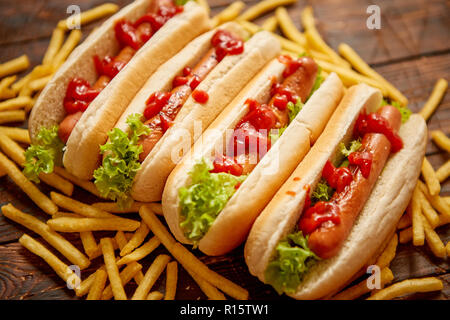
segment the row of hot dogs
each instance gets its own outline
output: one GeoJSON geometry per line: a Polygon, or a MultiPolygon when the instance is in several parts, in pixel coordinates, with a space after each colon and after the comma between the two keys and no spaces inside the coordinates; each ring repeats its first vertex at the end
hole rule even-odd
{"type": "Polygon", "coordinates": [[[193,245],[208,255],[225,254],[245,242],[245,256],[250,272],[279,291],[297,298],[320,298],[336,290],[361,268],[383,242],[407,206],[420,171],[426,140],[426,126],[422,118],[414,115],[405,121],[396,107],[386,104],[378,90],[363,84],[345,88],[335,73],[324,76],[315,61],[308,56],[296,57],[281,55],[280,42],[270,33],[262,31],[250,37],[238,24],[231,22],[210,30],[208,15],[204,9],[191,0],[181,7],[169,0],[137,0],[109,19],[76,49],[42,92],[32,111],[29,128],[34,145],[41,145],[40,152],[31,155],[31,161],[47,162],[26,174],[37,176],[41,171],[48,172],[61,163],[73,176],[94,181],[102,196],[125,206],[134,201],[162,201],[164,217],[173,234],[180,242],[193,245]],[[58,153],[47,146],[59,146],[58,153]]]}

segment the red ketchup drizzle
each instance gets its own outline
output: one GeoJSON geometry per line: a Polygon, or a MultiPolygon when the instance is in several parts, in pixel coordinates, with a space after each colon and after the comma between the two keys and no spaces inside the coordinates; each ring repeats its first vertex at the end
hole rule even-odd
{"type": "Polygon", "coordinates": [[[242,40],[235,37],[227,30],[218,30],[213,36],[211,40],[212,45],[215,47],[217,61],[221,61],[226,55],[235,55],[243,53],[244,49],[244,44],[242,40]]]}
{"type": "Polygon", "coordinates": [[[64,108],[68,114],[72,114],[81,111],[85,111],[89,104],[100,92],[99,90],[92,89],[89,83],[85,80],[78,78],[73,78],[69,83],[67,88],[65,97],[63,101],[64,108]]]}
{"type": "Polygon", "coordinates": [[[286,55],[282,55],[278,57],[278,60],[286,66],[282,74],[284,78],[286,78],[291,75],[302,65],[302,61],[299,59],[294,59],[291,57],[286,55]]]}
{"type": "MultiPolygon", "coordinates": [[[[116,38],[122,48],[128,46],[135,50],[137,50],[145,44],[152,36],[158,30],[171,18],[175,15],[183,11],[183,6],[165,4],[159,7],[157,13],[149,13],[143,16],[134,23],[127,21],[124,19],[117,21],[114,27],[116,38]],[[137,30],[139,27],[140,35],[139,37],[137,30]]],[[[86,110],[90,103],[99,94],[101,90],[93,90],[90,85],[86,80],[78,78],[73,78],[69,82],[63,104],[65,109],[68,114],[86,110]]],[[[112,79],[125,67],[126,62],[114,59],[116,57],[106,56],[102,59],[97,56],[93,56],[94,64],[99,77],[104,75],[112,79]]]]}
{"type": "Polygon", "coordinates": [[[329,161],[327,161],[322,172],[322,176],[327,182],[330,187],[334,188],[338,192],[342,192],[345,188],[347,186],[353,181],[353,176],[350,170],[345,167],[341,167],[337,168],[329,161]]]}
{"type": "Polygon", "coordinates": [[[218,173],[222,172],[229,173],[233,175],[238,176],[242,175],[243,169],[243,167],[239,164],[232,158],[224,155],[220,156],[222,157],[217,157],[214,161],[213,163],[214,167],[210,172],[214,173],[218,173]]]}
{"type": "Polygon", "coordinates": [[[192,95],[195,101],[199,103],[203,104],[207,102],[209,98],[209,96],[207,93],[207,92],[200,90],[194,90],[192,93],[192,95]]]}
{"type": "Polygon", "coordinates": [[[299,223],[299,227],[303,232],[305,234],[309,234],[318,228],[324,223],[330,221],[335,224],[340,224],[339,210],[336,204],[332,202],[319,201],[312,207],[307,208],[303,214],[301,219],[299,223]]]}
{"type": "Polygon", "coordinates": [[[373,155],[368,152],[361,151],[361,152],[357,151],[356,152],[352,152],[348,157],[349,162],[350,164],[358,166],[360,170],[363,177],[367,179],[369,177],[372,163],[372,156],[373,155]]]}

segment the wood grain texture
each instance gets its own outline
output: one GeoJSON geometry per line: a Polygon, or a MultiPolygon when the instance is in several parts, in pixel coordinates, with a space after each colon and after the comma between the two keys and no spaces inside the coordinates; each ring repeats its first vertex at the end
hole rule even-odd
{"type": "MultiPolygon", "coordinates": [[[[441,0],[430,1],[424,0],[373,1],[355,0],[342,1],[336,0],[320,0],[312,2],[301,0],[287,8],[296,25],[300,28],[300,10],[308,4],[313,6],[319,32],[330,46],[336,50],[339,43],[344,42],[353,47],[365,60],[406,95],[410,102],[410,108],[414,111],[419,111],[428,97],[437,79],[443,77],[449,80],[450,68],[449,9],[448,2],[441,0]],[[382,29],[369,31],[366,26],[366,9],[369,4],[379,4],[382,15],[382,29]]],[[[0,214],[0,299],[76,299],[74,294],[46,263],[23,248],[16,240],[27,230],[6,219],[0,214]]],[[[67,0],[49,1],[23,0],[19,2],[0,0],[0,62],[27,53],[33,66],[40,62],[46,49],[53,29],[59,20],[67,17],[66,7],[74,2],[67,0]]],[[[448,299],[450,294],[449,261],[435,258],[427,247],[416,247],[409,244],[398,246],[397,255],[391,265],[396,280],[435,275],[444,281],[443,292],[409,295],[401,299],[448,299]]],[[[243,258],[242,246],[227,255],[219,257],[206,257],[198,252],[194,253],[212,269],[249,290],[251,299],[287,299],[278,295],[271,287],[263,284],[249,274],[243,258]]],[[[25,194],[7,177],[1,177],[0,182],[0,206],[11,202],[20,209],[44,220],[48,216],[39,210],[25,194]]],[[[184,269],[180,268],[176,299],[205,299],[206,297],[184,269]]],[[[439,129],[450,135],[450,96],[447,92],[438,110],[428,121],[428,130],[439,129]]],[[[449,155],[440,151],[431,141],[427,146],[427,156],[435,170],[449,159],[449,155]]],[[[209,0],[213,16],[233,1],[230,0],[209,0]]],[[[168,253],[161,246],[142,261],[144,273],[157,254],[168,253]]],[[[75,198],[88,203],[96,201],[94,197],[76,187],[74,194],[75,198]]],[[[104,0],[77,0],[76,4],[84,10],[105,2],[104,0]]],[[[95,259],[90,267],[82,272],[83,279],[102,264],[102,257],[95,259]]],[[[438,233],[445,244],[450,239],[450,227],[438,228],[438,233]]],[[[78,235],[63,234],[78,247],[82,248],[78,235]]],[[[442,195],[450,195],[450,181],[442,183],[442,195]]],[[[165,286],[164,279],[159,279],[153,289],[163,291],[165,286]]],[[[84,38],[99,22],[82,28],[84,38]]],[[[137,286],[131,283],[126,288],[129,298],[137,286]]],[[[97,240],[104,235],[113,236],[113,233],[95,233],[97,240]]],[[[123,6],[130,0],[110,1],[123,6]]],[[[41,190],[48,194],[51,188],[41,185],[41,190]]],[[[259,23],[268,17],[270,13],[255,20],[259,23]]],[[[258,1],[246,1],[250,6],[258,1]]],[[[43,242],[39,237],[32,233],[30,234],[43,242]]]]}

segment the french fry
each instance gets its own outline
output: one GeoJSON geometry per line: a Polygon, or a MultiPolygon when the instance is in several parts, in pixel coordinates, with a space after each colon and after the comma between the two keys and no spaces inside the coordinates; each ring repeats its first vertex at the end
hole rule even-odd
{"type": "Polygon", "coordinates": [[[369,300],[388,300],[407,294],[419,292],[428,292],[442,290],[443,286],[442,281],[434,277],[427,277],[429,278],[414,279],[410,279],[399,282],[392,285],[381,290],[372,296],[367,299],[369,300]]]}
{"type": "Polygon", "coordinates": [[[242,14],[236,19],[241,20],[245,20],[250,21],[269,11],[281,6],[292,4],[296,2],[296,0],[265,0],[259,2],[255,5],[249,8],[242,14]]]}
{"type": "Polygon", "coordinates": [[[77,213],[83,216],[90,218],[116,218],[116,216],[112,214],[94,207],[88,204],[86,204],[63,195],[55,192],[51,192],[50,195],[53,202],[60,207],[65,209],[71,212],[77,213]]]}
{"type": "Polygon", "coordinates": [[[36,240],[26,234],[24,234],[18,239],[22,246],[23,246],[36,255],[42,258],[56,273],[63,280],[68,283],[72,281],[79,284],[81,281],[75,273],[64,263],[50,251],[44,246],[36,240]]]}
{"type": "Polygon", "coordinates": [[[278,26],[278,20],[276,16],[272,16],[263,21],[262,25],[261,23],[261,28],[264,30],[271,32],[275,32],[278,26]]]}
{"type": "Polygon", "coordinates": [[[437,170],[436,171],[436,176],[440,183],[444,181],[449,177],[450,173],[450,160],[449,160],[437,170]]]}
{"type": "MultiPolygon", "coordinates": [[[[91,254],[93,255],[89,257],[91,261],[92,260],[96,258],[101,256],[102,254],[101,246],[99,245],[98,244],[96,251],[95,251],[91,254]]],[[[117,250],[119,247],[115,238],[112,238],[113,248],[115,250],[117,250]]]]}
{"type": "Polygon", "coordinates": [[[186,269],[186,270],[198,285],[204,294],[211,300],[226,300],[226,297],[218,289],[203,278],[192,271],[188,269],[186,269]]]}
{"type": "Polygon", "coordinates": [[[89,258],[95,253],[98,247],[97,243],[93,235],[93,233],[88,231],[89,232],[81,232],[80,234],[80,238],[85,252],[89,258]]]}
{"type": "Polygon", "coordinates": [[[21,97],[18,97],[7,100],[0,102],[0,111],[12,110],[21,109],[33,104],[33,99],[29,97],[25,96],[21,97]]]}
{"type": "Polygon", "coordinates": [[[157,291],[153,291],[149,293],[146,299],[147,300],[162,300],[164,296],[161,292],[157,291]]]}
{"type": "Polygon", "coordinates": [[[307,46],[307,42],[305,37],[297,28],[290,17],[285,7],[278,7],[275,11],[275,15],[278,23],[284,35],[289,39],[297,43],[303,47],[307,46]]]}
{"type": "Polygon", "coordinates": [[[425,156],[422,165],[421,172],[429,191],[430,195],[433,196],[438,195],[440,192],[440,184],[435,172],[433,168],[425,156]]]}
{"type": "MultiPolygon", "coordinates": [[[[132,280],[141,270],[142,269],[142,265],[136,262],[133,262],[128,265],[121,271],[119,275],[121,282],[122,286],[124,286],[132,280]]],[[[113,298],[114,297],[111,285],[108,285],[103,292],[102,295],[101,299],[104,300],[109,300],[113,298]]]]}
{"type": "Polygon", "coordinates": [[[45,195],[31,182],[30,182],[16,166],[13,162],[8,159],[3,153],[0,153],[0,170],[4,170],[13,181],[17,185],[35,202],[38,207],[39,207],[45,212],[51,215],[55,214],[58,210],[58,207],[45,195]]]}
{"type": "Polygon", "coordinates": [[[69,217],[74,218],[80,218],[84,217],[80,215],[75,213],[65,212],[58,212],[51,217],[54,218],[69,217]]]}
{"type": "Polygon", "coordinates": [[[245,3],[241,1],[236,1],[232,3],[218,14],[212,18],[212,22],[214,28],[215,27],[221,24],[235,19],[240,13],[245,6],[245,3]]]}
{"type": "Polygon", "coordinates": [[[172,261],[167,264],[166,271],[166,286],[164,300],[174,300],[176,295],[177,284],[178,276],[178,266],[176,261],[172,261]]]}
{"type": "Polygon", "coordinates": [[[431,115],[435,110],[443,97],[444,96],[448,86],[448,82],[444,79],[440,78],[436,83],[431,94],[423,107],[420,111],[419,114],[426,120],[428,120],[431,115]]]}
{"type": "Polygon", "coordinates": [[[52,78],[52,75],[49,75],[44,77],[30,81],[28,85],[29,89],[33,92],[42,90],[52,78]]]}
{"type": "Polygon", "coordinates": [[[121,250],[120,252],[120,256],[124,256],[128,254],[141,245],[145,239],[149,232],[149,230],[146,224],[141,224],[141,225],[136,231],[133,235],[133,236],[125,245],[121,250]]]}
{"type": "Polygon", "coordinates": [[[49,65],[53,62],[52,61],[60,49],[64,40],[65,32],[62,28],[58,28],[58,27],[53,30],[49,45],[44,55],[42,62],[43,65],[49,65]]]}
{"type": "Polygon", "coordinates": [[[24,110],[9,110],[5,111],[1,111],[0,114],[0,124],[9,123],[19,122],[23,122],[26,118],[26,114],[24,110]]]}
{"type": "Polygon", "coordinates": [[[0,92],[4,90],[9,88],[11,84],[15,82],[17,78],[17,75],[13,75],[8,77],[3,78],[0,82],[0,92]]]}
{"type": "Polygon", "coordinates": [[[235,299],[241,299],[243,300],[248,299],[248,291],[229,280],[223,277],[210,269],[193,255],[193,254],[180,244],[175,241],[175,240],[154,214],[148,206],[142,206],[139,213],[143,220],[154,234],[172,255],[186,270],[194,270],[210,283],[235,299]]]}
{"type": "Polygon", "coordinates": [[[23,143],[26,144],[30,144],[31,142],[28,130],[26,129],[15,127],[0,126],[0,133],[5,135],[17,142],[23,143]]]}
{"type": "Polygon", "coordinates": [[[445,249],[446,247],[446,251],[447,257],[450,257],[450,242],[447,242],[445,249]]]}
{"type": "Polygon", "coordinates": [[[127,299],[121,279],[119,275],[119,271],[115,259],[113,245],[111,238],[102,238],[100,241],[100,247],[101,245],[105,265],[111,287],[115,300],[125,300],[127,299]]]}
{"type": "Polygon", "coordinates": [[[387,96],[387,92],[384,86],[377,81],[362,75],[350,69],[345,68],[330,62],[324,61],[315,58],[316,61],[323,70],[329,73],[334,72],[340,77],[344,85],[348,87],[360,83],[365,83],[373,87],[378,88],[382,92],[383,96],[387,96]]]}
{"type": "MultiPolygon", "coordinates": [[[[83,280],[77,288],[75,288],[75,292],[76,296],[81,297],[89,293],[90,288],[95,280],[95,273],[91,273],[87,278],[83,280]]],[[[105,267],[103,265],[100,269],[106,271],[105,267]]]]}
{"type": "MultiPolygon", "coordinates": [[[[118,204],[115,202],[101,202],[93,203],[92,206],[101,210],[111,213],[137,213],[139,210],[141,206],[146,204],[151,206],[154,208],[156,208],[155,204],[160,206],[160,203],[150,203],[140,202],[134,201],[130,207],[124,208],[119,208],[118,204]]],[[[161,208],[161,213],[159,214],[162,214],[162,210],[161,208]]]]}
{"type": "Polygon", "coordinates": [[[117,265],[129,264],[129,263],[134,261],[138,261],[146,257],[160,245],[160,241],[157,237],[153,237],[150,239],[143,245],[132,252],[124,256],[117,261],[117,265]]]}
{"type": "Polygon", "coordinates": [[[10,99],[16,97],[16,93],[13,89],[5,88],[4,89],[0,91],[0,100],[10,99]]]}
{"type": "MultiPolygon", "coordinates": [[[[118,231],[115,236],[115,239],[117,243],[118,247],[119,250],[123,250],[123,249],[129,241],[127,237],[123,231],[118,231]]],[[[144,276],[142,272],[143,271],[138,271],[133,278],[137,284],[140,284],[144,276]]],[[[118,256],[117,262],[120,258],[118,256]]],[[[141,224],[141,226],[144,225],[146,224],[141,224]]],[[[130,239],[130,241],[132,237],[131,235],[130,239]]]]}
{"type": "Polygon", "coordinates": [[[386,88],[389,97],[398,102],[405,107],[408,103],[407,98],[397,89],[382,76],[370,67],[350,46],[344,43],[341,43],[338,48],[339,53],[348,61],[349,61],[354,68],[362,74],[379,82],[386,88]]]}
{"type": "Polygon", "coordinates": [[[145,300],[149,292],[156,281],[164,270],[171,258],[167,255],[162,254],[157,256],[151,265],[148,269],[144,276],[144,278],[137,288],[134,294],[131,299],[134,300],[145,300]]]}
{"type": "Polygon", "coordinates": [[[439,223],[439,216],[437,213],[428,201],[423,193],[419,188],[418,196],[423,216],[425,217],[432,227],[433,228],[435,228],[439,223]]]}
{"type": "Polygon", "coordinates": [[[75,232],[98,231],[134,231],[140,226],[140,222],[134,220],[122,218],[77,218],[61,217],[63,218],[51,219],[46,222],[53,230],[61,232],[75,232]]]}
{"type": "Polygon", "coordinates": [[[419,246],[424,244],[425,238],[424,229],[422,219],[421,209],[418,192],[419,193],[420,192],[417,185],[416,185],[413,193],[411,206],[412,210],[412,218],[413,240],[413,245],[415,246],[419,246]]]}
{"type": "Polygon", "coordinates": [[[438,195],[433,196],[429,194],[428,188],[427,187],[423,182],[419,180],[417,183],[419,187],[421,190],[433,207],[435,209],[442,215],[446,217],[446,219],[450,219],[450,207],[443,198],[438,195]]]}
{"type": "Polygon", "coordinates": [[[382,253],[378,258],[375,264],[376,265],[381,269],[388,267],[395,256],[398,243],[398,237],[396,233],[394,233],[389,242],[387,246],[382,253]]]}
{"type": "Polygon", "coordinates": [[[65,168],[58,167],[54,167],[54,172],[78,186],[98,197],[103,198],[100,194],[95,185],[93,182],[87,180],[83,180],[78,178],[67,172],[65,168]]]}
{"type": "Polygon", "coordinates": [[[413,232],[412,227],[407,227],[409,228],[404,229],[399,232],[399,243],[403,244],[407,243],[411,241],[413,236],[413,232]]]}
{"type": "MultiPolygon", "coordinates": [[[[0,147],[6,155],[7,155],[19,165],[23,167],[26,161],[25,155],[24,154],[25,150],[19,145],[14,141],[0,131],[0,147]]],[[[59,176],[54,173],[50,173],[48,174],[44,173],[40,173],[39,176],[40,179],[47,184],[59,190],[67,195],[72,195],[74,186],[68,181],[59,176]]]]}
{"type": "Polygon", "coordinates": [[[31,96],[33,92],[32,91],[29,86],[29,83],[34,80],[37,79],[47,76],[53,73],[55,71],[54,70],[53,66],[49,65],[39,65],[35,67],[34,67],[32,71],[26,76],[22,79],[12,85],[13,90],[15,90],[19,92],[19,96],[31,96]],[[19,89],[20,86],[20,91],[19,89]]]}
{"type": "MultiPolygon", "coordinates": [[[[80,26],[85,25],[91,22],[98,20],[102,18],[113,14],[119,10],[119,6],[115,4],[111,3],[107,3],[100,5],[89,10],[82,12],[79,16],[79,20],[80,26]]],[[[74,28],[77,21],[71,17],[67,18],[69,19],[62,20],[58,23],[57,27],[64,31],[70,30],[74,28]]]]}
{"type": "Polygon", "coordinates": [[[438,257],[442,258],[446,256],[446,252],[445,247],[443,243],[437,234],[433,229],[428,222],[425,217],[422,216],[422,218],[424,229],[427,244],[435,256],[438,257]]]}
{"type": "Polygon", "coordinates": [[[8,75],[18,73],[22,71],[27,69],[30,65],[30,63],[29,59],[27,55],[23,55],[21,56],[16,58],[0,64],[0,78],[1,78],[8,75]]]}
{"type": "Polygon", "coordinates": [[[301,22],[303,26],[304,29],[306,30],[310,29],[315,28],[315,22],[313,14],[313,8],[310,6],[306,6],[301,12],[300,16],[301,18],[301,22]]]}
{"type": "Polygon", "coordinates": [[[72,263],[79,266],[82,269],[86,269],[90,264],[89,259],[81,252],[62,236],[49,228],[45,223],[34,217],[19,210],[10,203],[1,207],[3,215],[9,219],[23,226],[39,235],[72,263]]]}
{"type": "MultiPolygon", "coordinates": [[[[342,291],[330,299],[334,300],[354,300],[371,291],[367,285],[367,280],[365,279],[359,283],[342,291]]],[[[385,285],[391,282],[394,278],[392,271],[388,267],[384,267],[381,271],[380,280],[380,284],[384,286],[385,285]]]]}
{"type": "Polygon", "coordinates": [[[78,44],[81,39],[82,34],[80,30],[76,29],[72,30],[64,43],[61,48],[58,52],[54,57],[52,63],[53,68],[56,70],[62,65],[69,55],[78,44]]]}
{"type": "Polygon", "coordinates": [[[450,152],[450,138],[449,138],[440,130],[435,130],[431,131],[431,137],[435,144],[440,148],[448,152],[450,152]]]}
{"type": "Polygon", "coordinates": [[[398,223],[397,225],[397,229],[404,229],[412,225],[412,220],[411,207],[411,203],[409,203],[405,213],[401,218],[398,223]]]}
{"type": "Polygon", "coordinates": [[[105,270],[99,269],[95,272],[95,278],[91,286],[90,287],[88,295],[86,299],[89,300],[100,300],[102,294],[105,287],[106,281],[108,276],[105,270]]]}

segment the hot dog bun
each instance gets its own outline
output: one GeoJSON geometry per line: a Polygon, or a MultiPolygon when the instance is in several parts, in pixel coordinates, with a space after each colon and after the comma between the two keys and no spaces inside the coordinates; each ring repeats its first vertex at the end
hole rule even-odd
{"type": "MultiPolygon", "coordinates": [[[[343,86],[336,74],[332,73],[321,86],[310,98],[297,116],[290,124],[274,145],[261,160],[234,194],[220,213],[204,236],[198,243],[199,249],[209,255],[220,255],[228,252],[243,242],[253,222],[264,207],[296,166],[306,154],[319,135],[343,95],[343,86]]],[[[249,98],[265,104],[270,98],[271,80],[273,76],[280,79],[285,66],[275,58],[256,76],[211,125],[191,151],[174,170],[170,175],[164,190],[162,202],[164,216],[172,232],[179,241],[185,243],[192,243],[185,236],[180,226],[181,220],[178,191],[182,187],[187,185],[190,179],[188,173],[202,158],[210,158],[214,153],[215,146],[222,143],[228,129],[233,129],[240,120],[248,111],[248,105],[244,102],[249,98]]]]}
{"type": "MultiPolygon", "coordinates": [[[[209,28],[210,24],[206,11],[200,6],[191,0],[184,7],[184,11],[171,19],[152,36],[125,67],[108,85],[89,106],[72,132],[66,145],[66,150],[63,161],[64,165],[69,172],[82,179],[90,179],[99,161],[99,146],[106,141],[107,133],[114,125],[131,100],[150,75],[163,63],[176,53],[189,41],[209,28]]],[[[138,0],[120,11],[105,22],[101,27],[96,30],[74,51],[48,84],[40,96],[33,110],[30,120],[30,132],[33,137],[39,130],[41,126],[49,126],[59,124],[66,114],[62,102],[65,95],[68,82],[75,77],[82,77],[92,83],[96,78],[96,70],[93,63],[93,55],[101,56],[117,54],[119,50],[114,31],[115,22],[124,17],[133,21],[143,15],[151,4],[150,0],[138,0]]]]}
{"type": "MultiPolygon", "coordinates": [[[[289,295],[297,299],[315,299],[324,297],[344,284],[365,265],[388,235],[406,208],[419,175],[426,142],[426,124],[420,116],[414,115],[398,130],[404,145],[400,151],[390,156],[351,232],[336,256],[318,262],[306,275],[296,292],[289,295]]],[[[251,273],[265,283],[265,271],[275,251],[277,244],[288,234],[293,231],[300,218],[306,198],[306,185],[313,190],[321,177],[321,173],[326,161],[334,156],[340,142],[350,140],[356,119],[363,107],[370,113],[379,106],[382,97],[379,91],[364,84],[360,84],[349,89],[315,145],[267,206],[255,222],[251,230],[244,249],[245,259],[251,273]]]]}
{"type": "MultiPolygon", "coordinates": [[[[165,133],[145,159],[135,178],[131,192],[132,197],[136,200],[148,202],[161,200],[164,185],[170,173],[182,157],[200,135],[225,107],[267,62],[280,52],[280,45],[277,39],[267,32],[260,32],[245,42],[244,53],[237,55],[228,55],[218,64],[198,86],[197,90],[205,91],[209,97],[208,101],[204,104],[197,103],[191,95],[184,104],[176,118],[173,126],[165,133]],[[196,129],[201,125],[201,130],[196,129]]],[[[230,23],[220,28],[226,28],[242,36],[246,32],[235,23],[230,23]]],[[[174,57],[173,63],[181,67],[180,61],[187,59],[181,55],[174,57]]],[[[210,33],[201,39],[202,43],[209,42],[208,38],[213,35],[210,33]]],[[[173,68],[171,59],[164,68],[173,68]]],[[[155,77],[164,77],[163,71],[159,72],[155,77]]],[[[146,89],[147,97],[153,92],[146,89]]],[[[141,105],[146,106],[141,99],[141,105]]]]}

